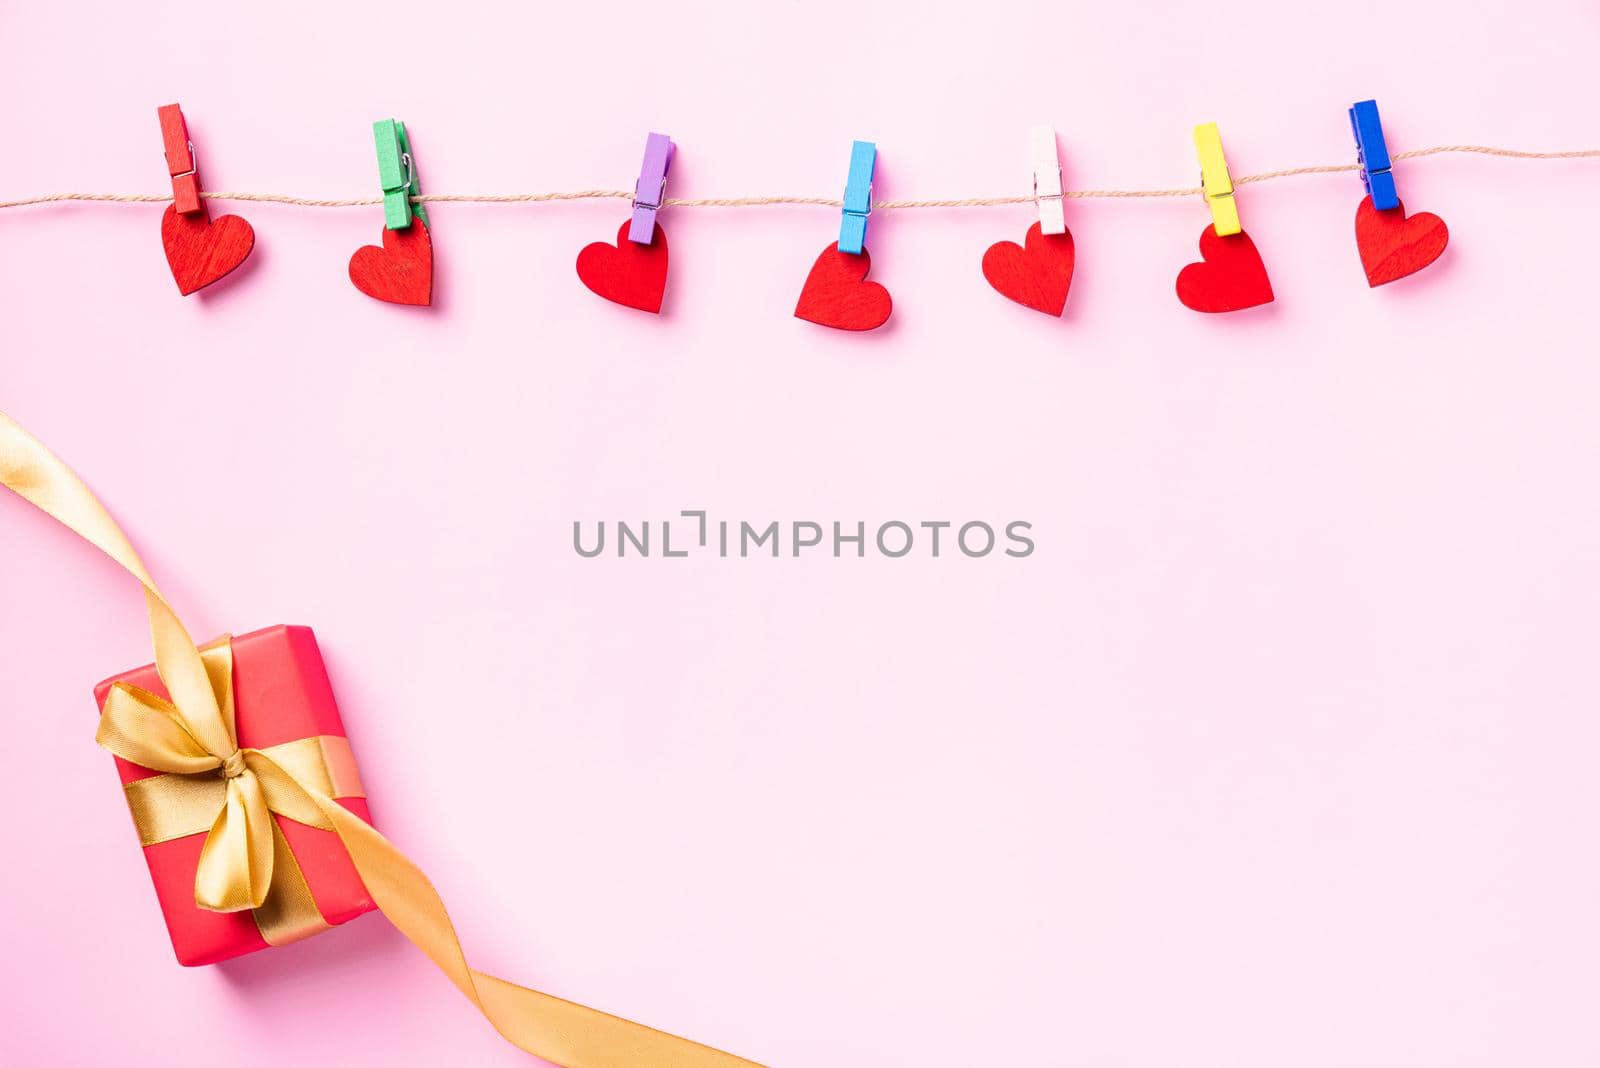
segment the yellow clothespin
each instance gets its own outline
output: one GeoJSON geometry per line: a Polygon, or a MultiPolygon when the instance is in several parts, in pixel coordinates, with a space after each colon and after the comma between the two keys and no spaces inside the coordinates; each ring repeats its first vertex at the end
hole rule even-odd
{"type": "Polygon", "coordinates": [[[1201,167],[1203,193],[1211,211],[1215,233],[1219,236],[1229,236],[1241,233],[1242,229],[1234,196],[1234,187],[1226,162],[1218,129],[1215,123],[1207,123],[1195,127],[1193,136],[1201,167]]]}

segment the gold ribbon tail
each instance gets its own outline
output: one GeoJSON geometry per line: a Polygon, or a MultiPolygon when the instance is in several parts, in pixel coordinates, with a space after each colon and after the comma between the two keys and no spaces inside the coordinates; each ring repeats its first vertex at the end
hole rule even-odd
{"type": "Polygon", "coordinates": [[[375,902],[403,934],[423,951],[509,1042],[556,1064],[577,1068],[757,1068],[756,1062],[504,980],[469,967],[442,900],[422,871],[372,827],[330,799],[311,794],[345,846],[375,902]]]}

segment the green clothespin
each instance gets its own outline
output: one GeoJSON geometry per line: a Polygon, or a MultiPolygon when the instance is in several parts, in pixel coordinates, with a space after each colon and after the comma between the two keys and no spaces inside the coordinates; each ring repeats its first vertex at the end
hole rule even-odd
{"type": "Polygon", "coordinates": [[[411,197],[421,194],[420,185],[417,180],[408,137],[403,122],[388,119],[374,122],[373,130],[382,187],[386,229],[395,230],[408,228],[411,224],[413,214],[421,218],[424,224],[431,226],[424,204],[412,204],[411,197]]]}

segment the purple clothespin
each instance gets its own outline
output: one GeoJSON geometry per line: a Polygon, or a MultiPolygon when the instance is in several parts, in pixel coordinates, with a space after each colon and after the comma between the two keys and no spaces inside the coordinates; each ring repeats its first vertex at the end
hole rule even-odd
{"type": "Polygon", "coordinates": [[[632,204],[633,212],[628,237],[631,242],[648,245],[653,239],[657,213],[665,202],[666,177],[676,147],[667,135],[652,132],[648,135],[644,157],[632,204]]]}

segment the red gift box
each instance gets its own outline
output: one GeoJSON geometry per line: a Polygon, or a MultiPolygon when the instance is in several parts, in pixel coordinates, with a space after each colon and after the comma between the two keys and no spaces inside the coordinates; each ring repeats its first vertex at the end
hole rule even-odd
{"type": "MultiPolygon", "coordinates": [[[[239,747],[261,749],[318,736],[346,737],[326,670],[311,628],[297,626],[275,626],[232,639],[234,702],[239,747]]],[[[220,913],[199,908],[195,901],[195,878],[205,832],[144,846],[144,852],[177,958],[182,965],[207,965],[270,946],[252,911],[220,913]]],[[[376,908],[337,835],[273,814],[301,870],[318,910],[330,926],[340,924],[376,908]]],[[[112,684],[123,682],[168,698],[153,664],[105,680],[95,688],[97,707],[102,707],[112,684]]],[[[161,774],[114,756],[123,786],[161,774]]],[[[372,820],[364,796],[337,797],[337,801],[369,824],[372,820]]]]}

